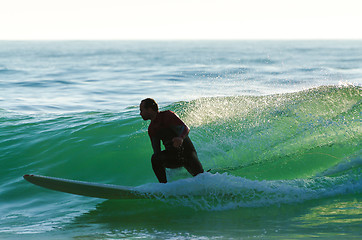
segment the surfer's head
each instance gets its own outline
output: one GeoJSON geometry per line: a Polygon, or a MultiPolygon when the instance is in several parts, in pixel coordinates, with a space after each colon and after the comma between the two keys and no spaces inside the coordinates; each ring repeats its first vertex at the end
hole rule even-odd
{"type": "Polygon", "coordinates": [[[151,98],[147,98],[143,100],[142,100],[140,104],[140,114],[144,120],[151,120],[157,115],[158,111],[158,106],[155,100],[151,98]]]}

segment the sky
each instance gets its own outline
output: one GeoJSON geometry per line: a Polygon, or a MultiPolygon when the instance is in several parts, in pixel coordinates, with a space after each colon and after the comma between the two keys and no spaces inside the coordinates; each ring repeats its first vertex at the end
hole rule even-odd
{"type": "Polygon", "coordinates": [[[174,40],[229,39],[233,40],[240,39],[362,39],[362,0],[0,0],[0,40],[174,40]]]}

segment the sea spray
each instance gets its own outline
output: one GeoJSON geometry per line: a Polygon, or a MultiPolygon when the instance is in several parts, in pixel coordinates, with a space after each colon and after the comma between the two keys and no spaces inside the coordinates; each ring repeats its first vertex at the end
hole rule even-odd
{"type": "Polygon", "coordinates": [[[280,180],[269,181],[265,180],[259,181],[233,176],[226,173],[220,174],[203,173],[193,178],[179,180],[165,184],[156,183],[148,184],[136,187],[137,191],[145,192],[145,195],[151,198],[155,198],[175,206],[185,206],[200,210],[228,210],[243,207],[261,207],[284,204],[294,204],[303,202],[310,200],[321,199],[341,194],[353,194],[362,192],[362,182],[359,176],[341,176],[333,178],[327,177],[317,177],[308,179],[280,180]]]}

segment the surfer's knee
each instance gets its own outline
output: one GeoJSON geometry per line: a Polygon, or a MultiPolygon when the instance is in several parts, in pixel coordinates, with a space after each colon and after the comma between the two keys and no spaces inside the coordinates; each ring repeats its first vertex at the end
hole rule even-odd
{"type": "Polygon", "coordinates": [[[165,183],[167,182],[166,171],[165,173],[165,168],[163,165],[162,159],[162,155],[158,154],[153,154],[151,158],[152,167],[157,178],[160,183],[165,183]]]}
{"type": "Polygon", "coordinates": [[[156,164],[159,160],[157,156],[157,154],[153,154],[151,158],[151,161],[152,165],[156,164]]]}
{"type": "Polygon", "coordinates": [[[162,160],[162,156],[158,153],[154,153],[156,154],[153,154],[151,158],[151,162],[153,166],[158,166],[163,165],[162,160]]]}

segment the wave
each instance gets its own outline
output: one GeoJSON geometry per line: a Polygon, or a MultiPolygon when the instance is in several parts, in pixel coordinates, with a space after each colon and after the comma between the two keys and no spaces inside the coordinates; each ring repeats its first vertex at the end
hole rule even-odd
{"type": "Polygon", "coordinates": [[[1,67],[0,65],[0,75],[12,75],[21,73],[25,73],[24,72],[23,70],[11,69],[5,67],[1,67]]]}
{"type": "Polygon", "coordinates": [[[362,179],[358,179],[356,175],[352,175],[334,178],[325,177],[321,177],[305,179],[262,181],[246,179],[247,178],[233,176],[227,173],[219,174],[204,173],[199,175],[194,178],[183,179],[163,185],[157,184],[147,184],[137,187],[137,190],[144,191],[146,195],[152,197],[156,196],[157,199],[179,206],[187,206],[197,209],[217,211],[232,209],[243,207],[261,207],[274,205],[302,203],[308,200],[312,200],[341,195],[361,193],[362,189],[362,179]]]}
{"type": "Polygon", "coordinates": [[[163,200],[202,209],[215,210],[239,207],[251,207],[287,203],[293,203],[343,194],[361,193],[361,137],[360,118],[362,94],[361,87],[349,86],[324,86],[295,93],[281,94],[265,96],[245,96],[202,98],[187,102],[178,102],[166,107],[176,112],[191,128],[190,136],[198,151],[199,157],[205,169],[212,171],[191,179],[184,169],[167,171],[171,183],[163,185],[157,183],[150,164],[151,148],[147,134],[148,123],[139,118],[137,106],[128,108],[125,112],[116,113],[106,112],[87,112],[58,115],[19,115],[2,112],[0,118],[0,156],[2,167],[0,171],[2,175],[0,195],[2,199],[32,198],[34,192],[20,177],[27,173],[104,183],[134,186],[163,194],[163,200]],[[183,195],[191,196],[187,201],[183,195]]]}

